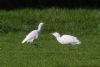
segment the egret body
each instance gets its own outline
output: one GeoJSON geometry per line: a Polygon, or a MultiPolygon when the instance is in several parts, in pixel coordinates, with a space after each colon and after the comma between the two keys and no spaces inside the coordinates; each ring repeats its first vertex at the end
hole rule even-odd
{"type": "Polygon", "coordinates": [[[65,35],[59,36],[61,35],[57,32],[53,32],[55,33],[51,33],[52,35],[56,37],[57,41],[61,44],[70,44],[74,45],[79,44],[81,43],[78,39],[77,37],[70,35],[65,35]]]}
{"type": "Polygon", "coordinates": [[[22,42],[23,43],[28,42],[26,43],[31,43],[36,39],[37,39],[41,31],[42,27],[44,23],[41,22],[39,25],[37,30],[34,30],[29,33],[22,42]]]}

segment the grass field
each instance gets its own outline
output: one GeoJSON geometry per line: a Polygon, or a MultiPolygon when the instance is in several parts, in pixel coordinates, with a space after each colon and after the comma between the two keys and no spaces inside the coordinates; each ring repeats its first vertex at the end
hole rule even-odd
{"type": "Polygon", "coordinates": [[[48,9],[20,9],[5,11],[7,10],[0,10],[0,67],[100,67],[100,11],[97,9],[68,9],[54,8],[50,8],[48,9]],[[59,44],[54,37],[49,34],[49,33],[53,32],[56,31],[60,32],[60,34],[70,34],[76,36],[81,40],[82,43],[83,44],[74,46],[70,45],[63,45],[59,46],[59,44]],[[28,33],[34,29],[37,29],[37,27],[40,22],[41,21],[42,21],[47,24],[42,31],[41,35],[40,36],[32,45],[26,44],[21,44],[21,42],[28,33]]]}

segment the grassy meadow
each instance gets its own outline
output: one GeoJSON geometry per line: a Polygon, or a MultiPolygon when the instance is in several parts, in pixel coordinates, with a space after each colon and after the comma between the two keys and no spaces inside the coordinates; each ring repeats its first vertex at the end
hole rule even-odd
{"type": "Polygon", "coordinates": [[[100,67],[100,10],[98,9],[80,9],[82,8],[76,9],[65,9],[57,8],[39,9],[30,9],[26,8],[24,9],[8,10],[0,10],[0,67],[100,67]],[[66,34],[68,34],[73,35],[77,37],[81,40],[82,44],[80,45],[73,46],[68,44],[69,45],[63,45],[59,46],[59,44],[54,37],[50,35],[51,32],[55,32],[55,31],[59,32],[61,35],[66,34]],[[29,32],[37,28],[38,24],[42,21],[46,24],[48,25],[44,26],[41,34],[38,39],[33,42],[33,44],[21,44],[21,42],[29,32]]]}

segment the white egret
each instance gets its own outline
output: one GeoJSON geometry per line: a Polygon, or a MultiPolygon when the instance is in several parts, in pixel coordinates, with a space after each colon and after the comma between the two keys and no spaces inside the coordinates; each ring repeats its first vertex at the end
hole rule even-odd
{"type": "Polygon", "coordinates": [[[78,38],[71,35],[65,35],[59,36],[61,35],[57,32],[53,32],[55,33],[51,33],[52,35],[56,37],[57,41],[61,44],[70,44],[74,45],[82,43],[77,39],[78,38]]]}
{"type": "Polygon", "coordinates": [[[37,39],[41,31],[41,29],[44,24],[44,23],[41,22],[39,25],[37,30],[34,30],[29,33],[22,42],[22,44],[26,42],[28,43],[32,43],[35,39],[37,39]]]}

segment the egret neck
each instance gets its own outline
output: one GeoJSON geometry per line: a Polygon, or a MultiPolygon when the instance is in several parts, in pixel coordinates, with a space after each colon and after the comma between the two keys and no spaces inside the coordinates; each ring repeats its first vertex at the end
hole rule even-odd
{"type": "Polygon", "coordinates": [[[60,36],[57,36],[56,38],[58,42],[60,42],[62,45],[62,41],[60,36]]]}
{"type": "Polygon", "coordinates": [[[43,24],[40,23],[38,27],[37,31],[40,32],[43,24]]]}

